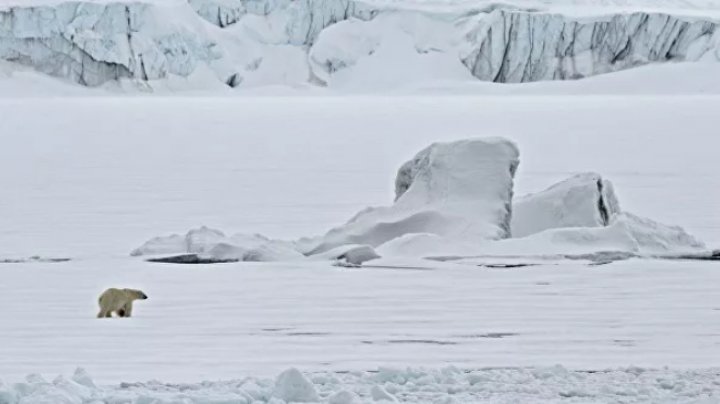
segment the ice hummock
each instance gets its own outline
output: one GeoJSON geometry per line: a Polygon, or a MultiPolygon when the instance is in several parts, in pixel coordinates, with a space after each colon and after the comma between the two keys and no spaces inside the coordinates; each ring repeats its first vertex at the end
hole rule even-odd
{"type": "Polygon", "coordinates": [[[189,231],[184,236],[175,234],[166,236],[155,237],[131,252],[131,256],[152,256],[190,254],[195,254],[203,258],[219,261],[287,261],[305,258],[302,254],[298,252],[292,243],[278,240],[273,240],[258,234],[236,234],[228,237],[221,231],[203,226],[189,231]]]}
{"type": "Polygon", "coordinates": [[[0,402],[10,404],[190,403],[201,404],[236,403],[297,403],[306,402],[336,404],[369,403],[424,403],[527,402],[559,402],[557,397],[566,397],[568,402],[577,402],[574,398],[592,397],[594,402],[617,402],[619,396],[631,403],[683,402],[702,403],[717,402],[709,398],[719,395],[716,369],[681,369],[628,367],[607,369],[595,372],[569,369],[559,365],[538,367],[513,367],[470,369],[462,369],[451,366],[444,367],[391,369],[395,379],[381,382],[379,376],[383,370],[355,371],[347,372],[315,371],[312,378],[291,367],[272,380],[250,375],[242,379],[208,381],[197,383],[171,383],[159,381],[141,382],[127,382],[104,387],[86,386],[60,376],[50,382],[32,375],[23,382],[6,385],[0,382],[0,402]]]}
{"type": "Polygon", "coordinates": [[[615,194],[613,184],[596,173],[581,173],[554,185],[541,192],[520,197],[513,204],[513,215],[511,223],[512,237],[523,237],[548,229],[570,227],[598,227],[607,226],[613,216],[621,212],[618,200],[615,194]]]}
{"type": "Polygon", "coordinates": [[[298,403],[307,402],[316,402],[320,401],[319,397],[313,383],[309,380],[298,370],[294,368],[290,368],[280,374],[277,378],[273,395],[289,403],[298,402],[298,403]]]}
{"type": "Polygon", "coordinates": [[[312,255],[324,252],[343,245],[360,244],[376,247],[408,234],[432,234],[446,239],[471,240],[480,243],[486,240],[495,240],[508,237],[510,233],[511,206],[513,187],[513,178],[519,162],[518,148],[510,141],[499,138],[478,138],[446,143],[435,143],[421,151],[399,169],[396,181],[396,200],[392,206],[365,209],[345,224],[331,230],[317,241],[307,253],[312,255]]]}
{"type": "Polygon", "coordinates": [[[155,262],[202,263],[248,261],[289,261],[307,259],[332,260],[343,266],[357,266],[380,257],[419,258],[495,256],[512,257],[617,253],[623,256],[669,256],[681,254],[701,254],[707,252],[702,243],[679,227],[666,225],[622,211],[611,182],[596,173],[577,174],[538,193],[525,196],[513,201],[513,180],[519,161],[517,147],[510,141],[499,138],[476,138],[445,143],[435,143],[422,150],[400,167],[396,176],[394,205],[385,207],[365,208],[346,223],[318,237],[289,241],[274,240],[258,234],[239,234],[228,236],[218,230],[202,227],[184,234],[153,238],[132,252],[134,256],[166,255],[155,262]]]}

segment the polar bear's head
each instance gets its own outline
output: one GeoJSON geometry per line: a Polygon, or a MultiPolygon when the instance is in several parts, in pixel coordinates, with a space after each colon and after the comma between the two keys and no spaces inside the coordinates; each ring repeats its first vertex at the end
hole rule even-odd
{"type": "Polygon", "coordinates": [[[144,300],[148,299],[148,297],[145,293],[140,290],[132,289],[124,289],[124,291],[128,296],[134,300],[144,300]]]}

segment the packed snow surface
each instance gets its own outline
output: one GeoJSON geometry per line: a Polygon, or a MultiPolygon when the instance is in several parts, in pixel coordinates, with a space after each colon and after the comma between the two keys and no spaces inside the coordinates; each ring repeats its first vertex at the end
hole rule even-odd
{"type": "Polygon", "coordinates": [[[486,269],[475,265],[429,266],[425,269],[339,268],[321,262],[293,264],[241,263],[184,266],[152,263],[121,257],[78,260],[65,263],[4,264],[1,303],[0,373],[6,382],[15,382],[40,371],[49,381],[58,374],[70,374],[77,365],[85,368],[98,384],[159,380],[170,383],[238,379],[248,376],[273,377],[292,366],[307,372],[329,371],[374,370],[380,366],[437,368],[452,364],[466,371],[488,367],[564,366],[577,370],[601,370],[632,365],[649,368],[694,369],[716,367],[720,349],[717,344],[719,303],[716,286],[720,276],[715,263],[633,260],[592,267],[574,261],[514,269],[486,269]],[[97,295],[107,286],[140,287],[150,298],[136,305],[131,319],[96,319],[97,295]]]}

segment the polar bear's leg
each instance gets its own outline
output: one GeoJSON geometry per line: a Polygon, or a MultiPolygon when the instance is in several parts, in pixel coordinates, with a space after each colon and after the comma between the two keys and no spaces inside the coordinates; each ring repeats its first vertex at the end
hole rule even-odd
{"type": "Polygon", "coordinates": [[[133,306],[132,301],[128,301],[120,310],[121,311],[124,313],[123,317],[131,317],[132,313],[132,310],[133,306]]]}

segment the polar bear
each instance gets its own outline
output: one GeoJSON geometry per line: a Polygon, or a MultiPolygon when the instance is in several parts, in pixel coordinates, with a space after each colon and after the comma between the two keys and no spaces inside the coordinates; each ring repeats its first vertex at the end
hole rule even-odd
{"type": "Polygon", "coordinates": [[[107,318],[112,317],[112,313],[116,312],[119,317],[131,317],[132,313],[133,300],[145,300],[149,297],[143,292],[135,289],[125,289],[109,288],[100,295],[98,302],[99,302],[100,310],[97,316],[99,318],[107,318]]]}

